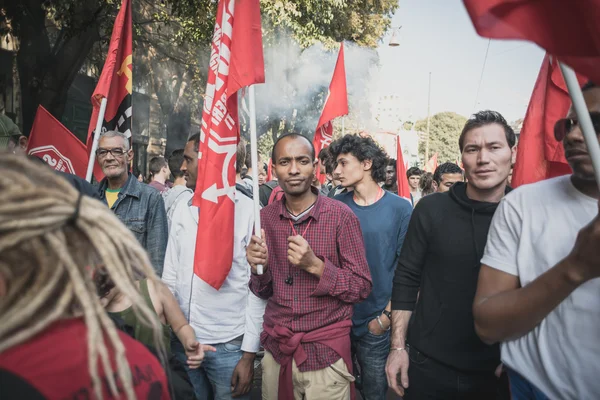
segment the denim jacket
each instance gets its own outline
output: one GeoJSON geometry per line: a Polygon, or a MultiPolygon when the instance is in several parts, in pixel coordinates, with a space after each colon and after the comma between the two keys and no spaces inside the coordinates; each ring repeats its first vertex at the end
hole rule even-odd
{"type": "MultiPolygon", "coordinates": [[[[155,189],[139,181],[130,173],[128,179],[118,194],[118,198],[111,209],[115,214],[130,230],[146,250],[156,273],[161,277],[168,237],[168,228],[164,202],[160,193],[155,189]]],[[[99,194],[102,201],[107,203],[105,192],[108,185],[107,179],[105,177],[99,184],[99,194]]]]}

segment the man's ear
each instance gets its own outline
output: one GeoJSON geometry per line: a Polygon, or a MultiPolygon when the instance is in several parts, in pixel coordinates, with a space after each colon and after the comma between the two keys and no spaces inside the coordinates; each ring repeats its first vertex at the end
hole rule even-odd
{"type": "Polygon", "coordinates": [[[370,170],[371,170],[373,164],[372,160],[366,160],[362,162],[363,166],[363,170],[367,171],[370,170]]]}
{"type": "Polygon", "coordinates": [[[19,146],[23,152],[25,152],[27,148],[28,144],[28,137],[22,135],[19,137],[18,144],[19,146]]]}
{"type": "Polygon", "coordinates": [[[515,144],[511,150],[511,164],[513,167],[516,161],[517,153],[517,147],[515,144]]]}

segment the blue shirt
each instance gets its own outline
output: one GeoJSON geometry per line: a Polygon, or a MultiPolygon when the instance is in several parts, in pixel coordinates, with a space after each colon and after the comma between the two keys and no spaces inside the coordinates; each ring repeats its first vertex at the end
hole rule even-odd
{"type": "Polygon", "coordinates": [[[361,206],[355,203],[352,191],[338,195],[334,198],[349,206],[359,219],[365,245],[367,261],[370,269],[373,285],[371,293],[365,301],[354,305],[353,324],[352,334],[359,338],[368,332],[368,323],[382,313],[391,298],[394,274],[412,212],[412,207],[410,201],[385,191],[383,197],[374,204],[367,206],[361,206]]]}

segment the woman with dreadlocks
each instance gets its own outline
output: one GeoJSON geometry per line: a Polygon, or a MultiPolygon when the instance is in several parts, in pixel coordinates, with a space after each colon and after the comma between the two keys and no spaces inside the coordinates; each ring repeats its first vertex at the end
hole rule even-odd
{"type": "Polygon", "coordinates": [[[16,155],[0,154],[0,398],[4,400],[19,399],[59,399],[78,398],[101,399],[170,399],[166,377],[159,362],[143,345],[117,330],[101,304],[93,278],[95,266],[101,265],[120,292],[128,294],[136,317],[151,329],[158,354],[164,360],[165,354],[161,327],[155,313],[139,293],[135,282],[141,275],[153,282],[158,282],[144,250],[124,225],[103,205],[94,199],[80,195],[68,182],[48,169],[16,155]]]}

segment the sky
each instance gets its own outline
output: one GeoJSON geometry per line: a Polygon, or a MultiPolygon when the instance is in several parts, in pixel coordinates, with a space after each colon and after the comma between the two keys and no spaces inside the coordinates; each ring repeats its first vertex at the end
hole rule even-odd
{"type": "Polygon", "coordinates": [[[431,115],[444,111],[452,111],[467,116],[478,110],[489,109],[500,112],[510,122],[524,116],[545,52],[534,44],[521,41],[491,41],[478,97],[477,94],[488,41],[478,36],[461,0],[399,0],[399,7],[392,20],[392,27],[403,26],[399,31],[400,46],[394,47],[388,46],[392,30],[384,37],[378,49],[380,57],[380,69],[375,84],[374,96],[400,95],[400,119],[405,120],[414,120],[427,117],[428,76],[431,71],[431,115]]]}

